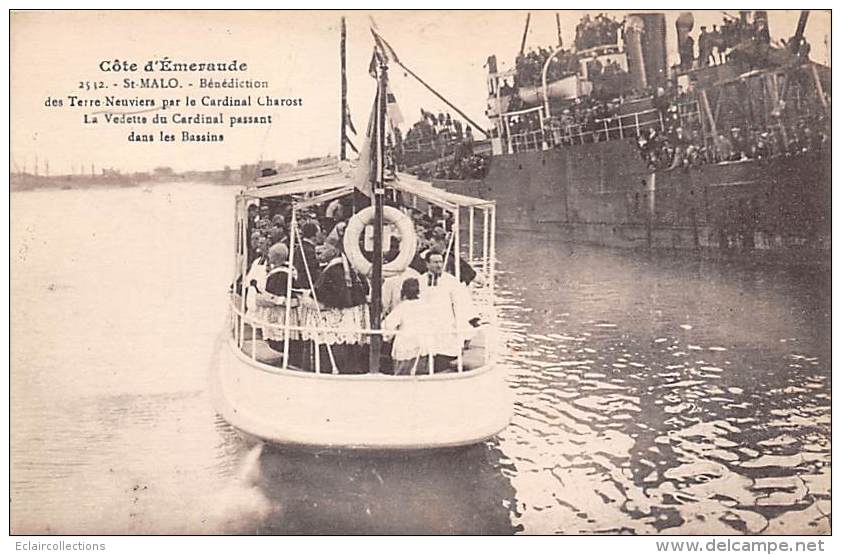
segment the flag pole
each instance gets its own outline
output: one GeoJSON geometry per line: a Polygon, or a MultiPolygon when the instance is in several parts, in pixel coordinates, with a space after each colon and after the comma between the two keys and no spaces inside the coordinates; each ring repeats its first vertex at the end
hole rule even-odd
{"type": "MultiPolygon", "coordinates": [[[[382,277],[383,255],[383,217],[385,142],[385,124],[387,105],[387,67],[384,57],[380,60],[379,71],[377,103],[376,138],[374,168],[372,175],[372,186],[374,210],[373,258],[372,265],[371,290],[371,329],[380,330],[382,321],[382,277]]],[[[379,333],[373,333],[371,337],[369,360],[369,372],[373,374],[380,373],[380,360],[383,338],[379,333]]]]}
{"type": "Polygon", "coordinates": [[[341,122],[340,145],[340,153],[339,160],[347,160],[346,152],[347,138],[346,126],[347,128],[347,115],[348,111],[347,104],[347,87],[346,64],[346,22],[345,17],[341,18],[340,50],[341,72],[341,122]]]}

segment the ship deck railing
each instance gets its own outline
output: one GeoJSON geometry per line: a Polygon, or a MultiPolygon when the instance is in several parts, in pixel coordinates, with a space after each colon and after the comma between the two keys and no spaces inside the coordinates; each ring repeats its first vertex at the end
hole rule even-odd
{"type": "MultiPolygon", "coordinates": [[[[531,130],[510,135],[508,146],[508,153],[546,150],[559,146],[566,146],[638,137],[652,129],[658,132],[665,132],[669,125],[661,110],[656,108],[637,112],[596,119],[592,125],[576,124],[562,125],[549,122],[541,129],[531,130]]],[[[680,126],[686,128],[697,128],[701,125],[699,108],[697,102],[678,104],[677,118],[680,126]]]]}

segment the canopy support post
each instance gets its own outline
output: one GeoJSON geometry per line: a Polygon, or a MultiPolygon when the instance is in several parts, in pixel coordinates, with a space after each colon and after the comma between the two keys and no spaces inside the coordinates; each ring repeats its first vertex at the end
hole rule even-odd
{"type": "Polygon", "coordinates": [[[483,272],[485,275],[486,280],[488,276],[489,244],[489,208],[483,208],[483,243],[482,252],[483,258],[482,262],[483,272]]]}
{"type": "Polygon", "coordinates": [[[492,206],[490,210],[490,227],[489,231],[490,239],[490,257],[489,264],[490,272],[489,279],[491,294],[493,299],[495,280],[495,267],[496,251],[495,228],[496,219],[495,206],[492,206]]]}
{"type": "Polygon", "coordinates": [[[293,203],[292,210],[292,214],[290,226],[290,243],[288,265],[290,270],[287,275],[287,291],[285,311],[284,343],[283,350],[283,370],[288,369],[289,350],[290,330],[289,325],[291,313],[292,290],[293,288],[292,275],[292,271],[294,260],[294,250],[297,227],[297,210],[293,203]]]}
{"type": "MultiPolygon", "coordinates": [[[[240,212],[239,225],[241,239],[240,243],[241,255],[241,274],[242,278],[241,287],[240,312],[238,328],[239,330],[238,349],[242,349],[244,342],[244,336],[245,326],[244,317],[246,309],[246,297],[248,284],[245,283],[247,276],[248,267],[247,246],[245,235],[247,234],[246,220],[247,212],[246,208],[243,214],[243,208],[246,203],[242,202],[239,208],[240,212]]],[[[252,324],[252,341],[254,341],[256,335],[254,326],[252,324]]]]}
{"type": "Polygon", "coordinates": [[[469,235],[468,258],[469,261],[472,265],[474,258],[474,207],[470,205],[469,210],[469,230],[468,235],[469,235]]]}
{"type": "MultiPolygon", "coordinates": [[[[454,238],[454,272],[457,283],[457,287],[462,287],[460,265],[461,260],[460,255],[460,206],[454,207],[454,220],[453,224],[454,228],[453,234],[454,238]]],[[[464,336],[467,331],[461,329],[461,323],[459,320],[460,314],[456,313],[455,318],[456,329],[458,334],[459,346],[457,361],[457,367],[459,373],[463,372],[463,356],[464,336]]]]}

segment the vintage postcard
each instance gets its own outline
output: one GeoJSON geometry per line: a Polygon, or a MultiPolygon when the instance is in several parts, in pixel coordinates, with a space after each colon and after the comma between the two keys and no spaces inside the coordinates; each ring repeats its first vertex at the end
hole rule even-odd
{"type": "MultiPolygon", "coordinates": [[[[94,535],[338,535],[825,535],[831,533],[831,13],[822,10],[628,11],[11,11],[10,186],[11,224],[10,533],[19,536],[73,535],[87,537],[25,539],[25,550],[106,549],[94,535]]],[[[775,539],[774,550],[821,551],[822,538],[775,539]]],[[[715,551],[771,550],[735,536],[701,548],[715,551]]]]}

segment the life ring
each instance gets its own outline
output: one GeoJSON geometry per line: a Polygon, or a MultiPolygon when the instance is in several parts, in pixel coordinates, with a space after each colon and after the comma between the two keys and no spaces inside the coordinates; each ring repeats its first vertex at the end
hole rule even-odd
{"type": "MultiPolygon", "coordinates": [[[[386,278],[401,274],[409,265],[414,257],[417,245],[417,238],[413,222],[410,217],[394,207],[383,206],[383,221],[396,226],[399,231],[401,239],[398,256],[393,260],[383,265],[383,277],[386,278]]],[[[371,224],[374,219],[374,208],[369,206],[354,215],[348,222],[344,233],[343,244],[346,256],[355,269],[363,275],[369,276],[372,270],[372,263],[365,256],[360,246],[360,239],[367,225],[371,224]]]]}

